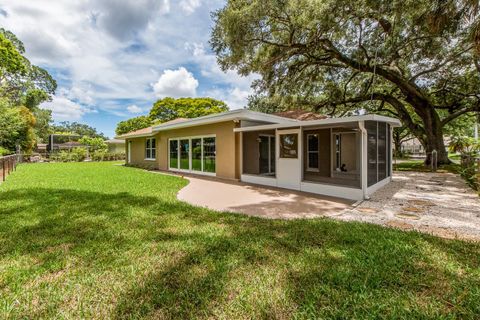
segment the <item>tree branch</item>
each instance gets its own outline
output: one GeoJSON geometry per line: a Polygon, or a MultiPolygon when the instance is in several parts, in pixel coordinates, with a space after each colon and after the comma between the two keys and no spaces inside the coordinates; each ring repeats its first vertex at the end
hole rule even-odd
{"type": "Polygon", "coordinates": [[[424,75],[430,73],[437,71],[447,64],[451,62],[455,59],[473,48],[473,46],[470,46],[465,49],[455,54],[446,59],[442,62],[431,68],[420,72],[409,79],[408,81],[412,82],[424,75]]]}
{"type": "Polygon", "coordinates": [[[480,112],[480,103],[476,103],[478,104],[472,107],[468,107],[464,108],[452,113],[443,119],[441,121],[442,126],[446,125],[446,124],[464,114],[470,112],[480,112]]]}

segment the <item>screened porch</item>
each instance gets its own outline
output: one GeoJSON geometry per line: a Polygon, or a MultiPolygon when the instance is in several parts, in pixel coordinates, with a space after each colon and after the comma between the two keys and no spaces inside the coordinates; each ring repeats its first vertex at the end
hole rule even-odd
{"type": "Polygon", "coordinates": [[[361,132],[356,123],[346,126],[331,128],[304,128],[303,133],[303,181],[308,182],[337,185],[356,188],[361,188],[361,132]]]}
{"type": "Polygon", "coordinates": [[[276,174],[276,158],[275,145],[276,141],[275,134],[275,130],[262,131],[244,132],[242,138],[242,174],[255,175],[274,178],[276,174]]]}

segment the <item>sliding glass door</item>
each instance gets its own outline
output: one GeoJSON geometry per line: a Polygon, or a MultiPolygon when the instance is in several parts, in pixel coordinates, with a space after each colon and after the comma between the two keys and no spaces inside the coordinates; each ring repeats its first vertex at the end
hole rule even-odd
{"type": "Polygon", "coordinates": [[[203,170],[204,172],[215,173],[216,171],[216,138],[214,137],[210,137],[206,138],[203,138],[203,170]]]}
{"type": "Polygon", "coordinates": [[[275,173],[275,136],[260,135],[259,138],[259,174],[271,174],[275,173]]]}
{"type": "Polygon", "coordinates": [[[191,140],[192,144],[192,170],[195,171],[202,171],[202,142],[201,144],[202,139],[200,138],[196,138],[191,140]]]}
{"type": "Polygon", "coordinates": [[[169,167],[172,168],[178,168],[178,163],[179,165],[178,158],[178,150],[179,152],[178,144],[178,140],[170,140],[169,143],[169,167]]]}
{"type": "Polygon", "coordinates": [[[180,139],[180,169],[189,170],[190,168],[190,140],[186,139],[182,139],[181,141],[180,139]]]}
{"type": "Polygon", "coordinates": [[[169,169],[211,174],[216,172],[216,137],[207,137],[177,138],[169,140],[169,169]]]}

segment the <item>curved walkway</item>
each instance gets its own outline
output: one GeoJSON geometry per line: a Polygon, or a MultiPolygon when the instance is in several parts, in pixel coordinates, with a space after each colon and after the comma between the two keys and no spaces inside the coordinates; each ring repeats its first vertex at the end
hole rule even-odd
{"type": "Polygon", "coordinates": [[[191,182],[178,193],[178,199],[188,202],[188,203],[220,211],[240,212],[249,215],[267,218],[293,219],[296,218],[313,218],[338,215],[345,209],[349,209],[354,202],[349,200],[311,194],[282,189],[251,185],[239,182],[222,181],[216,179],[200,178],[185,176],[191,182]]]}

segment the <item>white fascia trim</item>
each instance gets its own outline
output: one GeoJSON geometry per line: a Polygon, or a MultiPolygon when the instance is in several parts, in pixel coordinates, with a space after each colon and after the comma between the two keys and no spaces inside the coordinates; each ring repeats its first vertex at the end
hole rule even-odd
{"type": "Polygon", "coordinates": [[[317,120],[299,121],[293,123],[289,123],[273,124],[257,126],[236,128],[235,127],[234,132],[243,132],[265,130],[269,130],[285,128],[298,127],[303,127],[325,125],[338,124],[355,122],[366,121],[375,121],[384,122],[388,123],[394,127],[401,126],[401,122],[397,119],[389,117],[370,114],[372,115],[367,115],[355,116],[340,118],[333,118],[317,120]]]}
{"type": "Polygon", "coordinates": [[[115,139],[123,140],[127,140],[131,139],[144,137],[149,138],[155,138],[155,133],[151,132],[153,133],[143,134],[133,135],[126,137],[115,137],[115,139]]]}
{"type": "Polygon", "coordinates": [[[241,109],[205,116],[192,119],[181,122],[170,124],[163,125],[161,124],[154,127],[152,129],[153,132],[165,131],[168,130],[188,127],[234,120],[250,120],[268,122],[279,123],[297,123],[300,121],[296,120],[282,117],[249,110],[241,109]]]}

